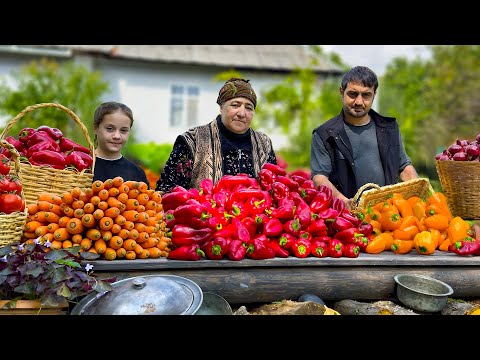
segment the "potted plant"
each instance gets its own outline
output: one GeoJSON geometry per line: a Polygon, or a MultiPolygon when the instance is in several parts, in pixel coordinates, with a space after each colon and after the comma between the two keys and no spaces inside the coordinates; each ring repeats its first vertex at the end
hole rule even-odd
{"type": "Polygon", "coordinates": [[[76,303],[84,296],[92,292],[103,292],[112,290],[111,282],[115,282],[114,278],[98,280],[92,271],[93,266],[87,263],[83,269],[79,260],[80,254],[90,259],[93,253],[86,254],[78,252],[81,248],[77,246],[65,249],[51,250],[47,241],[43,246],[37,239],[30,243],[24,243],[17,246],[11,245],[0,248],[0,311],[7,309],[20,309],[22,301],[30,301],[29,306],[32,302],[37,304],[36,314],[43,309],[59,307],[65,310],[71,303],[76,303]]]}

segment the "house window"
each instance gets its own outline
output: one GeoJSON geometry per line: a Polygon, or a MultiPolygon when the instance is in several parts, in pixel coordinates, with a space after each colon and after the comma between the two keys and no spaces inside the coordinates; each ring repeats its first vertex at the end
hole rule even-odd
{"type": "Polygon", "coordinates": [[[170,127],[192,127],[198,125],[198,115],[199,95],[200,91],[198,86],[191,86],[173,85],[171,88],[171,100],[170,123],[170,127]]]}

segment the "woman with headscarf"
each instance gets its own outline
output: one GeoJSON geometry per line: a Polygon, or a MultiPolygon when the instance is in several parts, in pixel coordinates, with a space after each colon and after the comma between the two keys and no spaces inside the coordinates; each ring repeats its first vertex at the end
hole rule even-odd
{"type": "Polygon", "coordinates": [[[276,156],[273,148],[271,139],[265,134],[250,127],[255,111],[257,100],[256,95],[248,79],[231,78],[221,88],[216,102],[220,107],[220,114],[210,123],[192,128],[177,137],[170,155],[157,182],[156,190],[165,193],[170,191],[177,185],[187,188],[199,188],[201,180],[210,178],[215,184],[225,175],[247,174],[251,177],[256,178],[264,163],[277,164],[276,156]]]}

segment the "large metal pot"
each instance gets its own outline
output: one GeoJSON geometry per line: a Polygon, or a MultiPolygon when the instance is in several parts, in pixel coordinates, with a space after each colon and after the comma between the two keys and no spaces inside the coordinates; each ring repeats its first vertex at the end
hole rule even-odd
{"type": "Polygon", "coordinates": [[[112,284],[113,290],[108,292],[98,293],[92,293],[83,298],[71,311],[71,315],[194,315],[200,307],[203,301],[203,293],[201,289],[195,282],[183,277],[172,275],[148,275],[128,278],[116,282],[112,284]]]}

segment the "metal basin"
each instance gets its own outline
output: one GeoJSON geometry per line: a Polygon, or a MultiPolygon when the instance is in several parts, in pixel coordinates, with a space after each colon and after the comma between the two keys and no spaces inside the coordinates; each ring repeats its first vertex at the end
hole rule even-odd
{"type": "Polygon", "coordinates": [[[221,296],[213,293],[207,292],[203,292],[203,301],[200,307],[196,313],[196,315],[233,315],[233,312],[228,302],[221,296]]]}
{"type": "Polygon", "coordinates": [[[394,278],[396,285],[396,293],[397,297],[403,304],[412,309],[422,312],[427,312],[431,313],[440,312],[445,306],[450,295],[454,292],[450,285],[434,278],[423,275],[415,274],[397,274],[394,278]]]}

